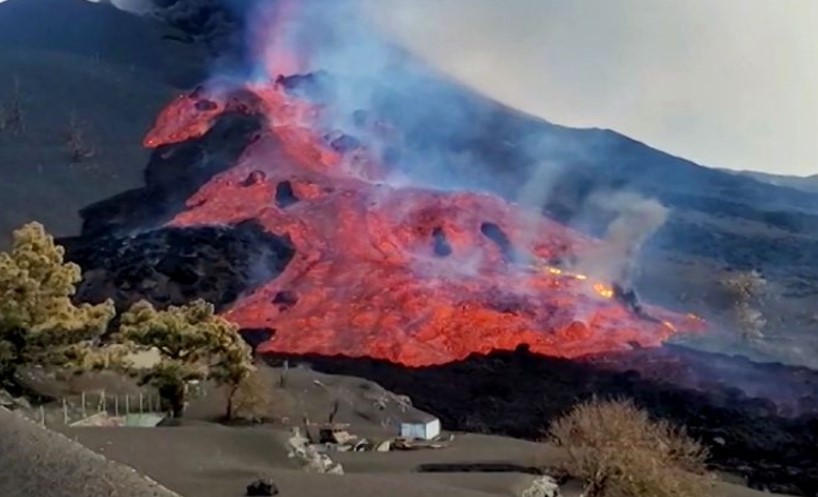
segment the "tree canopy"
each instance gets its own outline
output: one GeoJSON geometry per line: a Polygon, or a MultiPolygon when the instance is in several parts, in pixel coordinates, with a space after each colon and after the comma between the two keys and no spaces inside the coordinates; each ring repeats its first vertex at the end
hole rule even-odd
{"type": "MultiPolygon", "coordinates": [[[[170,404],[176,415],[180,415],[184,410],[185,383],[191,380],[210,380],[231,386],[231,393],[253,370],[250,349],[241,338],[236,325],[215,314],[213,305],[200,299],[184,306],[171,306],[164,310],[157,310],[148,302],[142,300],[122,315],[118,339],[129,348],[147,350],[153,349],[159,352],[160,358],[157,363],[142,372],[142,383],[149,383],[159,388],[161,394],[170,404]]],[[[232,407],[228,405],[227,417],[232,416],[232,407]]]]}
{"type": "Polygon", "coordinates": [[[81,270],[76,264],[64,262],[64,249],[57,245],[40,223],[30,223],[15,231],[11,252],[0,252],[0,381],[15,382],[14,373],[21,366],[31,364],[79,365],[89,359],[86,345],[97,341],[105,331],[115,312],[113,302],[109,300],[99,305],[84,304],[75,305],[71,299],[81,278],[81,270]]]}

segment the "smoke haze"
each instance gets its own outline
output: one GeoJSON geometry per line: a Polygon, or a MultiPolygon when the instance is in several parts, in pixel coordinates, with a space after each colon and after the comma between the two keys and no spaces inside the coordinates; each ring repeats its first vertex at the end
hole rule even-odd
{"type": "Polygon", "coordinates": [[[813,0],[684,0],[369,0],[372,6],[394,37],[448,73],[502,101],[555,122],[571,126],[611,128],[663,150],[712,166],[802,175],[818,173],[818,142],[813,137],[818,124],[818,66],[813,62],[818,54],[818,3],[813,0]]]}

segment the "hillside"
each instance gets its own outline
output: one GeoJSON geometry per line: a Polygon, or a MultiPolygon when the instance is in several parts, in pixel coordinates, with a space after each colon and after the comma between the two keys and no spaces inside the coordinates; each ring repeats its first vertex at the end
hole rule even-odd
{"type": "Polygon", "coordinates": [[[779,186],[783,186],[805,191],[813,193],[818,192],[818,174],[806,176],[790,176],[773,174],[754,171],[739,171],[733,173],[753,178],[763,182],[779,186]]]}
{"type": "Polygon", "coordinates": [[[0,196],[3,200],[0,212],[0,247],[6,247],[6,233],[26,221],[38,219],[59,235],[77,234],[79,227],[78,211],[87,204],[141,184],[144,165],[148,155],[139,144],[139,138],[149,126],[155,114],[179,87],[188,87],[203,76],[203,59],[199,49],[163,39],[161,26],[106,6],[79,0],[11,0],[0,4],[0,104],[5,125],[0,125],[0,196]]]}

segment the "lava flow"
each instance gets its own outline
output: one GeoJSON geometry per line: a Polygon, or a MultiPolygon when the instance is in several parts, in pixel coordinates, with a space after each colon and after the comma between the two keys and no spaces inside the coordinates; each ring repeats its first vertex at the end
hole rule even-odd
{"type": "Polygon", "coordinates": [[[263,115],[268,125],[260,137],[248,146],[237,165],[210,180],[187,203],[187,209],[169,223],[178,227],[234,223],[255,218],[271,233],[291,238],[297,254],[281,275],[237,300],[224,315],[245,329],[269,329],[272,337],[258,348],[259,352],[310,353],[378,358],[413,366],[443,363],[498,349],[513,349],[524,343],[535,353],[565,357],[659,345],[679,330],[701,329],[699,320],[646,306],[637,314],[617,300],[611,286],[560,267],[560,263],[598,243],[555,222],[531,214],[495,195],[471,192],[448,192],[388,185],[378,159],[356,140],[317,131],[320,108],[290,95],[282,78],[266,87],[248,86],[236,92],[216,92],[198,89],[173,101],[160,115],[144,142],[151,148],[202,136],[224,112],[243,112],[263,115]]]}

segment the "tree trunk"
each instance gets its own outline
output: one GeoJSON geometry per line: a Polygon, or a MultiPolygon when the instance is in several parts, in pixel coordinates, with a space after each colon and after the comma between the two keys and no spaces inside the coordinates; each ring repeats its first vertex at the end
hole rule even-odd
{"type": "Polygon", "coordinates": [[[17,376],[17,366],[15,365],[7,364],[0,368],[0,389],[5,389],[13,396],[21,396],[24,390],[17,376]]]}
{"type": "Polygon", "coordinates": [[[230,386],[227,397],[226,410],[225,417],[228,422],[234,418],[234,399],[236,394],[238,390],[238,384],[230,386]]]}
{"type": "Polygon", "coordinates": [[[183,382],[168,382],[159,387],[159,394],[166,406],[171,411],[174,418],[179,418],[183,416],[185,407],[185,388],[183,382]]]}

